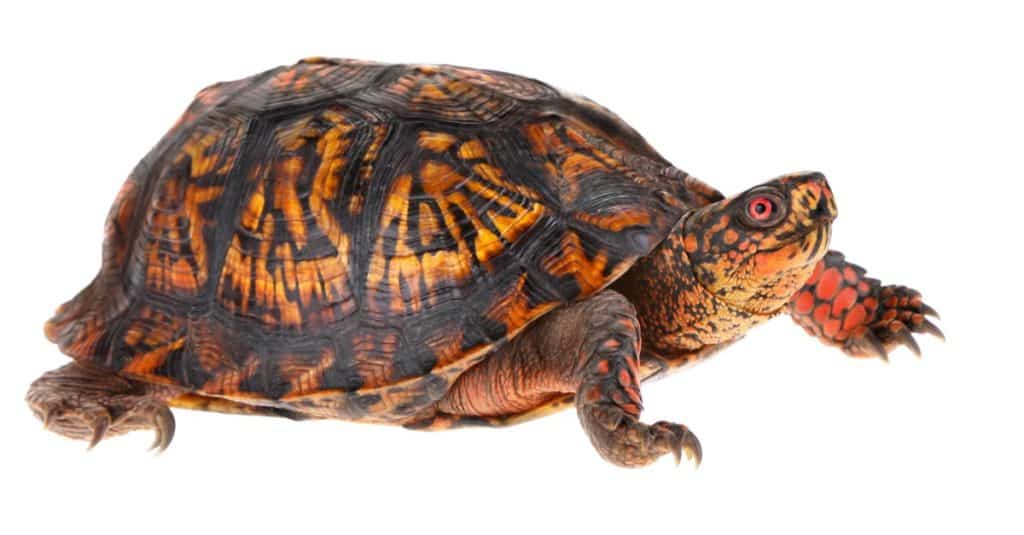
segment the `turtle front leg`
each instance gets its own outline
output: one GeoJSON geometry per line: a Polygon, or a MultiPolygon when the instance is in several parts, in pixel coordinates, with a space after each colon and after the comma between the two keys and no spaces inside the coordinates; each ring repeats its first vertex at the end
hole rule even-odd
{"type": "Polygon", "coordinates": [[[646,465],[671,452],[678,461],[683,453],[699,465],[702,453],[698,439],[683,425],[662,421],[651,425],[639,422],[642,405],[639,371],[640,331],[633,305],[622,294],[606,290],[586,300],[565,307],[549,314],[495,353],[462,375],[430,415],[407,426],[417,428],[444,428],[460,424],[503,423],[563,401],[567,394],[574,394],[579,421],[601,457],[617,465],[631,467],[646,465]]]}
{"type": "Polygon", "coordinates": [[[890,350],[899,345],[905,345],[918,356],[920,350],[913,333],[927,333],[945,339],[940,329],[928,320],[926,316],[939,317],[933,308],[924,303],[919,292],[904,286],[884,285],[878,280],[866,277],[864,269],[846,261],[841,253],[830,250],[819,263],[811,277],[795,295],[789,305],[789,311],[794,320],[809,333],[826,343],[838,347],[851,356],[866,357],[876,356],[885,360],[890,350]]]}
{"type": "Polygon", "coordinates": [[[160,387],[137,382],[88,364],[75,362],[45,373],[30,385],[26,400],[34,414],[41,420],[46,428],[66,437],[89,441],[90,449],[105,438],[137,430],[152,429],[156,433],[152,448],[162,452],[169,445],[174,435],[175,421],[166,401],[171,392],[162,392],[160,387]]]}

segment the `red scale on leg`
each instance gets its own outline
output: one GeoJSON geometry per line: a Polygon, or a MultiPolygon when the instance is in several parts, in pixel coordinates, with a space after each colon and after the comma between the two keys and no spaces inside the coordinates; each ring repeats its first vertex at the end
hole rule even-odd
{"type": "Polygon", "coordinates": [[[858,297],[857,291],[851,287],[844,287],[835,297],[832,302],[832,314],[834,317],[838,317],[847,311],[855,304],[858,297]]]}
{"type": "Polygon", "coordinates": [[[863,304],[857,303],[852,308],[846,315],[843,325],[843,330],[847,331],[851,331],[864,323],[868,315],[865,307],[863,304]]]}
{"type": "Polygon", "coordinates": [[[816,287],[815,294],[818,299],[826,301],[831,300],[838,290],[839,286],[842,281],[842,276],[835,268],[824,271],[822,276],[816,287]]]}
{"type": "Polygon", "coordinates": [[[826,303],[822,303],[815,308],[813,315],[814,325],[819,328],[823,326],[830,317],[830,305],[826,303]]]}
{"type": "Polygon", "coordinates": [[[911,333],[928,333],[942,337],[941,331],[924,316],[935,315],[934,310],[923,303],[918,292],[902,286],[883,286],[878,280],[866,277],[864,269],[846,262],[841,253],[829,252],[819,264],[801,290],[796,293],[790,303],[790,315],[811,334],[829,344],[838,346],[851,356],[873,356],[886,357],[888,349],[902,343],[918,354],[919,350],[911,333]]]}
{"type": "Polygon", "coordinates": [[[797,296],[794,300],[794,310],[801,315],[806,315],[814,308],[815,301],[813,292],[804,290],[798,293],[797,296]]]}

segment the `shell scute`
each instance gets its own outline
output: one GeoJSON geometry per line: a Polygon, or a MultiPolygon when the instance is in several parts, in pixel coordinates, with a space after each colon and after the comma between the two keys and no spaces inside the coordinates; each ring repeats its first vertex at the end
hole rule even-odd
{"type": "Polygon", "coordinates": [[[549,310],[603,289],[664,238],[688,204],[702,200],[689,194],[685,181],[662,172],[668,165],[634,132],[608,112],[526,77],[448,66],[396,66],[346,60],[311,59],[235,82],[215,85],[202,91],[180,120],[134,172],[110,212],[102,271],[90,286],[60,310],[46,330],[65,352],[153,382],[179,386],[202,394],[283,406],[313,415],[399,422],[436,400],[459,375],[549,310]],[[666,190],[675,202],[663,201],[666,190]]]}
{"type": "Polygon", "coordinates": [[[345,109],[331,107],[279,123],[264,143],[263,156],[248,175],[240,201],[241,211],[227,241],[215,302],[234,316],[250,320],[266,330],[301,331],[316,330],[342,321],[353,314],[356,308],[352,277],[349,268],[352,239],[351,230],[343,225],[344,200],[341,192],[358,187],[350,183],[359,179],[350,172],[371,141],[373,126],[345,109]]]}
{"type": "Polygon", "coordinates": [[[197,298],[204,292],[210,278],[211,260],[211,231],[216,227],[224,201],[223,193],[235,164],[244,131],[244,121],[236,117],[210,114],[195,125],[179,146],[164,155],[164,163],[151,185],[152,192],[133,247],[134,261],[127,265],[126,277],[130,287],[145,289],[157,295],[185,300],[197,298]]]}

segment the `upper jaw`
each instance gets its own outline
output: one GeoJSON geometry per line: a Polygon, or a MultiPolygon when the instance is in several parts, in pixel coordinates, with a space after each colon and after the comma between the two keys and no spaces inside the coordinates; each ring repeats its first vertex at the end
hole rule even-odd
{"type": "Polygon", "coordinates": [[[827,253],[831,237],[831,220],[815,225],[815,228],[804,237],[806,241],[809,237],[812,241],[811,248],[808,252],[807,264],[817,263],[827,253]]]}
{"type": "Polygon", "coordinates": [[[759,255],[775,253],[798,244],[807,244],[807,263],[816,263],[827,251],[831,236],[831,219],[819,219],[804,227],[787,235],[779,237],[779,243],[767,248],[761,249],[743,261],[749,262],[759,255]]]}

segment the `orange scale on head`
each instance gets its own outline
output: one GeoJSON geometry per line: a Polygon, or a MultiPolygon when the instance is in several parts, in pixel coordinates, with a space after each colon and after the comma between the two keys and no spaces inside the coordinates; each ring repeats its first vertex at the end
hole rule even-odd
{"type": "Polygon", "coordinates": [[[727,229],[723,235],[723,240],[726,244],[731,245],[735,243],[739,239],[739,235],[736,231],[732,229],[727,229]]]}
{"type": "Polygon", "coordinates": [[[694,235],[690,234],[685,237],[684,242],[684,246],[687,253],[692,253],[696,251],[698,247],[697,240],[694,235]]]}

